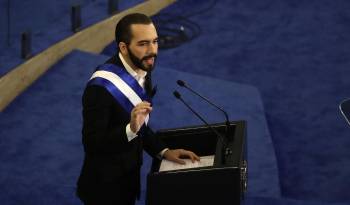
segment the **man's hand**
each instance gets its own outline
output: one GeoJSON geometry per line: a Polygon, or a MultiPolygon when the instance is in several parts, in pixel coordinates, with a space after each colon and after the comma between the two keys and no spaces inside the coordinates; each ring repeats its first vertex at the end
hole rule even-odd
{"type": "Polygon", "coordinates": [[[196,161],[200,161],[200,158],[194,153],[190,151],[182,149],[176,149],[172,150],[168,149],[163,155],[164,158],[170,161],[172,161],[181,164],[185,164],[185,161],[180,158],[190,158],[192,162],[192,163],[196,161]]]}
{"type": "Polygon", "coordinates": [[[150,103],[146,101],[143,101],[135,106],[132,110],[131,113],[130,128],[132,132],[137,133],[140,129],[144,123],[145,121],[146,116],[152,111],[152,108],[150,103]]]}

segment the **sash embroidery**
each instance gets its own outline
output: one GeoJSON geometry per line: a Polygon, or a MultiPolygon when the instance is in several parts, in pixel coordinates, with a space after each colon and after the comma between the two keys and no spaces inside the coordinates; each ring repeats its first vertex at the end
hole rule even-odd
{"type": "MultiPolygon", "coordinates": [[[[145,100],[150,102],[150,98],[145,91],[131,75],[124,69],[117,66],[113,64],[105,64],[100,66],[99,66],[93,74],[88,83],[88,85],[98,85],[103,87],[107,89],[108,91],[115,99],[124,109],[126,111],[130,114],[133,108],[138,104],[145,100]]],[[[145,120],[145,124],[147,125],[149,118],[148,114],[145,120]]]]}

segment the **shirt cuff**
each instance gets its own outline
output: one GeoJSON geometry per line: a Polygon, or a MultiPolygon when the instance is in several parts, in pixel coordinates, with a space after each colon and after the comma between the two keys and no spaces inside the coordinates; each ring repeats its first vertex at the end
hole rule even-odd
{"type": "Polygon", "coordinates": [[[164,153],[168,150],[170,149],[168,148],[166,148],[162,150],[158,155],[160,159],[163,158],[164,153]]]}
{"type": "Polygon", "coordinates": [[[137,137],[137,133],[135,133],[131,130],[130,126],[130,122],[128,125],[127,123],[126,130],[126,135],[129,142],[136,137],[137,137]]]}

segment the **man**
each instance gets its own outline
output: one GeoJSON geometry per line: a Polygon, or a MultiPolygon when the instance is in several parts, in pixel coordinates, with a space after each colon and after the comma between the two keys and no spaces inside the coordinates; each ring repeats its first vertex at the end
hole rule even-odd
{"type": "Polygon", "coordinates": [[[152,111],[151,100],[152,95],[151,72],[154,67],[157,56],[158,44],[158,37],[155,27],[150,18],[142,14],[131,14],[121,18],[116,27],[115,35],[119,53],[97,68],[88,83],[83,95],[83,141],[85,156],[81,174],[78,181],[77,196],[87,205],[103,205],[118,204],[133,205],[140,192],[140,169],[142,161],[142,148],[153,157],[162,157],[178,163],[185,163],[181,158],[187,157],[194,161],[200,158],[193,152],[181,149],[170,150],[155,136],[147,125],[150,112],[152,111]]]}

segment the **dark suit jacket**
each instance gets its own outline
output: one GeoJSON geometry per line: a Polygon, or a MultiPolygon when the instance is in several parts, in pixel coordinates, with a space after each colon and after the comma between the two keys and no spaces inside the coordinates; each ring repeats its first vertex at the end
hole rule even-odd
{"type": "MultiPolygon", "coordinates": [[[[86,87],[82,98],[83,108],[83,121],[82,138],[85,154],[82,170],[78,182],[77,194],[81,199],[86,200],[90,198],[109,197],[109,195],[117,197],[119,196],[118,190],[120,190],[120,186],[130,185],[136,196],[139,191],[139,181],[135,178],[139,177],[139,172],[142,162],[142,148],[152,156],[155,157],[162,150],[167,147],[155,136],[150,128],[143,126],[138,136],[129,142],[127,138],[125,130],[127,125],[130,121],[130,115],[124,110],[107,90],[100,86],[93,85],[86,87]]],[[[147,93],[151,94],[151,81],[149,73],[146,77],[145,86],[147,93]]],[[[118,54],[106,62],[118,64],[123,67],[118,54]]]]}

